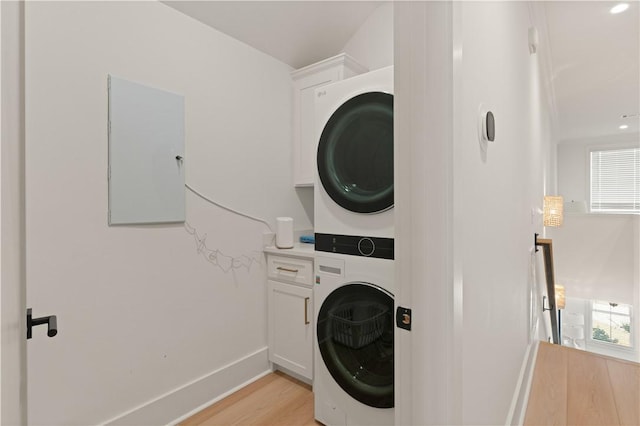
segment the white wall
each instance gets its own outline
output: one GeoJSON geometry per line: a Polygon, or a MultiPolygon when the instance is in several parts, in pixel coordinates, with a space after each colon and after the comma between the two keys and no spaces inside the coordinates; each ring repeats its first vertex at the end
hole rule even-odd
{"type": "MultiPolygon", "coordinates": [[[[299,230],[311,226],[291,183],[291,95],[289,67],[158,2],[27,2],[26,11],[27,194],[28,302],[37,314],[58,314],[59,335],[50,340],[40,329],[29,343],[29,415],[31,424],[92,424],[104,422],[247,357],[266,355],[266,298],[261,237],[268,227],[208,204],[187,192],[187,221],[198,233],[180,225],[107,227],[107,73],[185,95],[186,113],[186,181],[220,203],[274,223],[276,215],[292,216],[299,230]]],[[[266,357],[253,369],[225,379],[223,389],[199,396],[210,399],[266,369],[266,357]]],[[[182,414],[204,401],[193,398],[175,409],[182,414]]],[[[172,417],[155,418],[140,416],[136,423],[171,422],[172,417]]]]}
{"type": "Polygon", "coordinates": [[[535,326],[539,316],[535,276],[538,258],[533,253],[534,232],[542,233],[541,216],[530,213],[541,207],[546,182],[554,180],[549,175],[551,127],[538,55],[530,55],[528,48],[528,28],[533,25],[528,4],[521,2],[397,2],[394,12],[396,68],[396,157],[402,166],[396,169],[396,231],[397,303],[413,309],[412,332],[397,331],[397,388],[397,424],[500,424],[514,420],[514,405],[522,406],[518,383],[531,363],[530,348],[535,345],[535,326]],[[482,103],[496,116],[496,138],[484,153],[478,139],[478,110],[482,103]]]}
{"type": "Polygon", "coordinates": [[[473,424],[499,424],[505,421],[530,338],[531,321],[530,310],[534,281],[531,273],[536,259],[532,254],[534,233],[541,231],[540,217],[531,215],[532,209],[541,207],[545,182],[551,179],[546,174],[551,136],[548,110],[541,82],[539,54],[530,55],[528,48],[528,28],[533,25],[527,3],[518,2],[468,2],[461,5],[461,77],[458,82],[461,95],[460,137],[454,140],[454,172],[457,177],[454,192],[456,197],[454,226],[461,231],[459,255],[462,268],[463,290],[463,422],[473,424]],[[496,140],[489,143],[485,154],[478,143],[478,111],[481,104],[494,113],[496,121],[496,140]]]}
{"type": "Polygon", "coordinates": [[[565,285],[567,296],[585,299],[597,299],[629,304],[634,304],[634,288],[638,286],[636,274],[640,257],[637,247],[640,217],[636,215],[566,214],[562,227],[547,229],[547,234],[553,241],[554,259],[556,282],[565,285]]]}
{"type": "MultiPolygon", "coordinates": [[[[565,214],[564,225],[558,228],[547,228],[547,234],[553,239],[555,263],[556,281],[565,285],[568,297],[578,298],[587,300],[602,299],[614,302],[632,304],[636,313],[640,305],[640,217],[636,215],[596,214],[565,214]]],[[[589,153],[591,149],[637,146],[640,134],[632,133],[573,140],[560,141],[557,148],[558,164],[558,194],[563,196],[566,201],[583,201],[589,204],[589,153]]],[[[640,331],[637,330],[636,340],[640,340],[640,331]]]]}
{"type": "Polygon", "coordinates": [[[374,70],[395,64],[393,47],[394,43],[393,26],[393,2],[385,2],[378,7],[361,26],[345,45],[342,50],[353,57],[360,63],[365,66],[370,70],[374,70]]]}

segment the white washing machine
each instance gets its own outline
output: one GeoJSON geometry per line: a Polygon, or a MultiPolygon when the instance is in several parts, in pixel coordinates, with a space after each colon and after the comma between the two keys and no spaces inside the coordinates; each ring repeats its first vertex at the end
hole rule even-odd
{"type": "Polygon", "coordinates": [[[315,418],[326,426],[349,425],[394,425],[394,366],[393,281],[394,273],[393,260],[370,257],[325,253],[316,253],[315,263],[316,281],[314,288],[314,307],[316,323],[316,332],[314,348],[314,389],[315,418]]]}
{"type": "Polygon", "coordinates": [[[316,139],[318,143],[316,162],[314,200],[314,226],[316,234],[351,235],[384,238],[394,238],[393,203],[394,199],[393,160],[393,66],[352,77],[315,90],[316,139]]]}

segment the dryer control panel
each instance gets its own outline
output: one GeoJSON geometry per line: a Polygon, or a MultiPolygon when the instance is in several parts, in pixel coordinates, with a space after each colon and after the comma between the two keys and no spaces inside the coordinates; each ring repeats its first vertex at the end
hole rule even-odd
{"type": "Polygon", "coordinates": [[[362,236],[342,235],[315,233],[315,250],[332,253],[369,257],[387,259],[394,259],[394,239],[390,238],[386,238],[362,236]]]}

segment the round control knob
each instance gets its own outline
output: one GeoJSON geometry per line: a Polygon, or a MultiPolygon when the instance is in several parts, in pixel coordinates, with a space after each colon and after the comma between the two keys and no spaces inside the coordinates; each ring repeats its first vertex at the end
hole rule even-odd
{"type": "Polygon", "coordinates": [[[375,249],[375,245],[372,239],[370,238],[363,238],[359,240],[358,245],[358,250],[362,256],[370,256],[374,253],[375,249]]]}

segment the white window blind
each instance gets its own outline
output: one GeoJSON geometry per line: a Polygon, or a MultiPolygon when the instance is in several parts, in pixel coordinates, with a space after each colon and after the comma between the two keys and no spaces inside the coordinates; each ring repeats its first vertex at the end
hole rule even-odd
{"type": "Polygon", "coordinates": [[[613,212],[640,213],[640,148],[628,148],[624,149],[591,151],[591,173],[590,206],[592,212],[613,212]]]}

